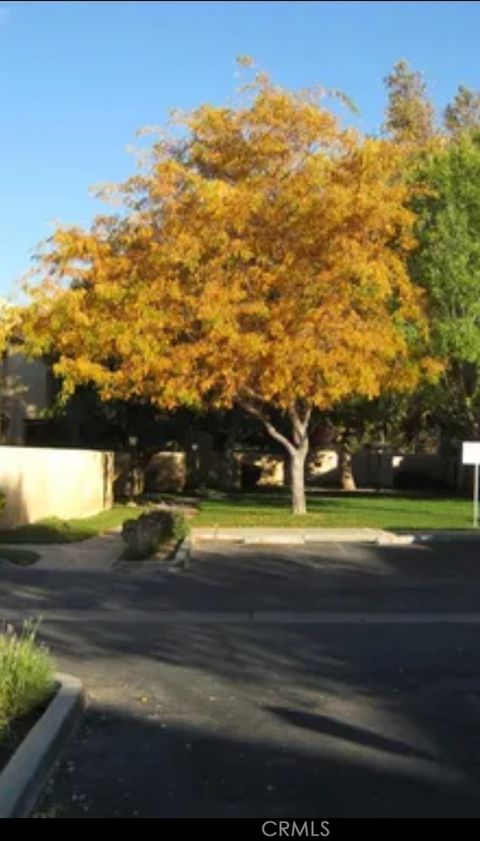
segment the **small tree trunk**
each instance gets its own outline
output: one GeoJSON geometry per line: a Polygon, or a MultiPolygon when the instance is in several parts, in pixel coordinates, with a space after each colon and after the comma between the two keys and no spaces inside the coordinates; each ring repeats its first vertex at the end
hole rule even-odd
{"type": "Polygon", "coordinates": [[[308,450],[308,446],[302,445],[290,453],[290,470],[292,501],[292,514],[301,515],[306,513],[305,480],[305,463],[308,450]]]}
{"type": "Polygon", "coordinates": [[[235,474],[236,470],[235,459],[235,445],[240,423],[240,414],[238,408],[234,407],[230,415],[227,437],[225,443],[222,456],[222,471],[221,484],[225,490],[232,490],[235,486],[235,474]]]}
{"type": "Polygon", "coordinates": [[[343,490],[356,490],[356,485],[353,472],[352,457],[348,441],[344,439],[340,444],[339,455],[339,463],[340,485],[343,490]]]}

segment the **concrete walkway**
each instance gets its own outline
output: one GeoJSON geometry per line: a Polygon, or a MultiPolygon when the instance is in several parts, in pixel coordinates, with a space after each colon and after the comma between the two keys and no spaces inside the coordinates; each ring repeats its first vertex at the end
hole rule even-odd
{"type": "MultiPolygon", "coordinates": [[[[111,533],[102,535],[82,541],[63,544],[13,544],[7,548],[18,548],[31,550],[40,555],[40,560],[35,563],[35,569],[55,571],[102,571],[110,569],[121,554],[125,545],[120,535],[111,533]]],[[[11,565],[8,561],[2,560],[1,554],[2,546],[8,547],[3,543],[0,547],[0,568],[10,569],[11,565]]]]}

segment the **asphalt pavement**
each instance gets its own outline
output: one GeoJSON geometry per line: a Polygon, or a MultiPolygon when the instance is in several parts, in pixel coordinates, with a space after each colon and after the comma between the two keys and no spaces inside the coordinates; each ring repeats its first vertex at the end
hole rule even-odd
{"type": "Polygon", "coordinates": [[[80,676],[89,695],[88,710],[37,810],[36,817],[85,818],[480,817],[480,543],[469,542],[406,546],[373,546],[337,543],[302,546],[231,545],[205,542],[195,548],[189,567],[121,569],[98,565],[17,568],[2,562],[0,570],[0,615],[11,622],[42,615],[41,635],[64,670],[80,676]]]}

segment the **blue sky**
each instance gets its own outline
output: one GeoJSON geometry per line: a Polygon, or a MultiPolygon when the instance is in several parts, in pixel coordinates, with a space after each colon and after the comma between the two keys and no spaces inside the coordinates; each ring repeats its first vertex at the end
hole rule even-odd
{"type": "Polygon", "coordinates": [[[235,56],[249,54],[280,83],[288,87],[305,87],[318,83],[344,90],[362,111],[357,123],[366,131],[376,130],[381,125],[385,96],[382,80],[397,59],[406,57],[416,69],[424,71],[434,101],[442,109],[460,82],[480,89],[480,62],[478,48],[480,28],[480,2],[200,2],[17,2],[0,0],[0,295],[12,292],[15,280],[28,268],[35,245],[51,233],[55,221],[85,224],[102,208],[89,194],[88,187],[101,182],[121,180],[133,171],[135,163],[126,148],[133,143],[136,128],[165,122],[170,107],[190,108],[202,101],[225,102],[238,84],[235,56]]]}

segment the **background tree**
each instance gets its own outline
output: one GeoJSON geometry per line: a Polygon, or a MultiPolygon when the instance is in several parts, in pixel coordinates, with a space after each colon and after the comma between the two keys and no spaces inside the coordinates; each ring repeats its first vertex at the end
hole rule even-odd
{"type": "Polygon", "coordinates": [[[435,136],[436,132],[434,108],[427,94],[426,86],[421,73],[412,70],[406,60],[400,60],[395,65],[392,71],[384,80],[388,91],[388,102],[384,126],[384,130],[395,142],[419,145],[425,144],[435,136]]]}
{"type": "Polygon", "coordinates": [[[462,133],[480,129],[480,93],[473,91],[466,86],[460,85],[453,101],[446,108],[444,114],[444,123],[448,132],[456,138],[462,133]]]}
{"type": "Polygon", "coordinates": [[[369,399],[362,397],[342,402],[323,415],[323,423],[330,431],[330,446],[334,444],[338,453],[338,463],[339,485],[344,490],[356,490],[356,482],[353,464],[353,455],[363,447],[383,447],[402,449],[411,444],[407,426],[416,392],[399,392],[387,387],[376,399],[369,399]]]}
{"type": "Polygon", "coordinates": [[[0,441],[6,441],[10,422],[9,413],[9,407],[11,399],[23,400],[26,393],[26,387],[18,378],[8,374],[7,355],[11,352],[15,352],[16,347],[18,350],[20,317],[19,309],[9,301],[5,299],[0,299],[0,441]]]}
{"type": "Polygon", "coordinates": [[[20,316],[18,308],[5,299],[0,299],[0,355],[2,355],[7,351],[10,344],[17,336],[20,320],[20,316]]]}
{"type": "Polygon", "coordinates": [[[293,512],[305,513],[304,472],[311,412],[356,396],[375,397],[390,380],[399,388],[411,388],[419,375],[420,362],[411,353],[425,333],[420,292],[409,282],[405,258],[412,247],[413,212],[406,207],[410,189],[401,175],[403,151],[387,140],[365,139],[344,128],[312,93],[295,94],[279,89],[260,74],[251,89],[248,100],[236,108],[202,106],[182,119],[183,132],[153,145],[150,166],[119,188],[125,212],[98,218],[89,231],[65,227],[56,231],[42,260],[44,282],[32,291],[33,301],[24,321],[24,334],[32,353],[55,349],[65,394],[71,393],[79,384],[95,383],[103,400],[145,398],[169,411],[179,406],[226,408],[237,405],[259,420],[290,457],[293,512]],[[290,425],[286,435],[274,420],[279,413],[290,425]]]}
{"type": "Polygon", "coordinates": [[[411,255],[410,268],[412,279],[428,291],[433,351],[446,363],[444,373],[436,387],[428,387],[424,402],[429,408],[429,416],[436,419],[447,433],[476,437],[480,436],[480,135],[463,135],[455,142],[425,158],[416,175],[427,188],[413,202],[418,217],[416,232],[419,246],[411,255]]]}
{"type": "MultiPolygon", "coordinates": [[[[429,148],[437,133],[434,108],[427,94],[426,86],[421,73],[412,70],[406,60],[399,60],[385,80],[388,92],[388,102],[383,130],[397,143],[409,149],[408,167],[416,166],[417,158],[429,148]]],[[[339,480],[341,488],[348,490],[356,488],[352,462],[353,451],[365,444],[385,437],[386,427],[397,443],[402,437],[400,418],[404,418],[407,409],[404,398],[392,392],[388,393],[372,402],[361,397],[341,403],[329,417],[336,430],[336,444],[339,456],[339,480]]]]}

